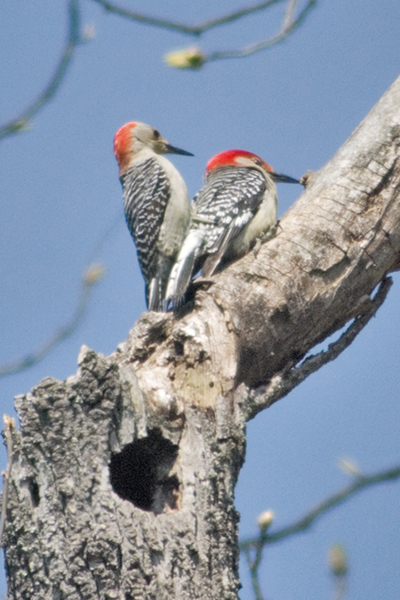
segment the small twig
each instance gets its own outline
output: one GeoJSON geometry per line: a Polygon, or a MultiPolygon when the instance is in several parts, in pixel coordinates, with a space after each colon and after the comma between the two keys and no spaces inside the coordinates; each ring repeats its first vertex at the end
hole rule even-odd
{"type": "Polygon", "coordinates": [[[254,593],[256,600],[263,600],[259,579],[258,572],[259,567],[262,557],[262,544],[258,544],[256,548],[256,554],[254,560],[251,557],[251,553],[249,547],[244,550],[250,572],[251,576],[252,585],[254,593]]]}
{"type": "Polygon", "coordinates": [[[281,31],[276,35],[267,40],[256,43],[246,47],[241,50],[223,51],[217,51],[210,55],[205,57],[205,62],[233,58],[241,58],[266,49],[276,44],[284,41],[305,19],[310,11],[316,4],[316,0],[309,0],[307,4],[295,20],[291,19],[294,7],[291,6],[295,3],[290,0],[288,8],[285,14],[284,22],[281,31]]]}
{"type": "Polygon", "coordinates": [[[323,501],[296,522],[273,533],[265,533],[261,532],[259,537],[245,540],[240,543],[240,551],[245,552],[250,551],[254,548],[257,550],[260,545],[264,546],[278,542],[288,537],[307,530],[311,527],[318,518],[327,512],[350,498],[365,488],[376,484],[395,480],[400,478],[400,465],[396,467],[367,476],[361,475],[351,484],[327,499],[323,501]]]}
{"type": "Polygon", "coordinates": [[[58,345],[72,334],[79,326],[85,314],[87,309],[90,291],[93,286],[103,274],[103,268],[95,265],[87,269],[82,280],[80,293],[76,310],[74,315],[68,324],[63,327],[58,331],[46,342],[42,348],[24,358],[20,359],[13,363],[0,367],[0,377],[17,373],[22,371],[36,364],[42,360],[58,345]]]}
{"type": "Polygon", "coordinates": [[[3,435],[7,450],[8,457],[6,469],[3,473],[3,490],[1,502],[1,508],[0,539],[0,547],[2,547],[5,527],[7,503],[8,501],[8,493],[11,474],[13,456],[13,452],[12,429],[15,427],[13,419],[6,415],[4,416],[5,429],[3,431],[3,435]]]}
{"type": "Polygon", "coordinates": [[[289,28],[293,21],[293,15],[297,4],[297,0],[289,0],[288,6],[285,12],[285,16],[282,29],[285,30],[289,28]]]}
{"type": "Polygon", "coordinates": [[[392,283],[392,279],[388,277],[382,280],[375,296],[371,301],[369,307],[363,314],[356,318],[353,322],[337,341],[329,344],[328,349],[308,358],[302,363],[298,367],[294,367],[288,371],[276,374],[266,386],[261,386],[248,394],[248,400],[247,404],[248,418],[252,418],[261,410],[269,406],[286,395],[308,377],[329,362],[337,358],[354,340],[375,314],[386,298],[392,283]]]}
{"type": "Polygon", "coordinates": [[[77,0],[70,0],[69,5],[69,33],[67,42],[58,66],[48,85],[36,100],[23,112],[16,118],[0,127],[0,139],[27,129],[28,124],[31,118],[36,114],[53,98],[65,76],[73,55],[75,49],[82,41],[79,34],[80,24],[80,19],[77,0]]]}
{"type": "Polygon", "coordinates": [[[273,511],[265,511],[258,517],[257,521],[260,528],[260,535],[254,548],[246,547],[244,551],[251,576],[252,586],[256,600],[263,600],[259,578],[259,569],[262,559],[263,545],[263,541],[266,532],[273,522],[274,516],[273,511]],[[254,557],[252,559],[252,550],[255,550],[254,557]]]}
{"type": "Polygon", "coordinates": [[[330,572],[333,578],[334,586],[332,600],[342,600],[346,594],[347,588],[347,578],[349,570],[349,565],[345,550],[341,544],[335,543],[329,548],[328,564],[330,572]]]}
{"type": "Polygon", "coordinates": [[[332,600],[342,600],[345,596],[347,589],[347,584],[346,579],[345,577],[341,577],[339,578],[335,578],[335,583],[334,594],[332,600]]]}
{"type": "Polygon", "coordinates": [[[122,8],[107,0],[92,0],[103,7],[106,11],[131,20],[157,27],[181,32],[190,35],[195,35],[199,36],[206,31],[211,29],[237,20],[243,17],[265,9],[272,5],[285,1],[283,0],[269,0],[255,4],[252,6],[232,12],[217,18],[208,20],[203,23],[196,25],[186,25],[182,23],[166,19],[162,19],[122,8]]]}

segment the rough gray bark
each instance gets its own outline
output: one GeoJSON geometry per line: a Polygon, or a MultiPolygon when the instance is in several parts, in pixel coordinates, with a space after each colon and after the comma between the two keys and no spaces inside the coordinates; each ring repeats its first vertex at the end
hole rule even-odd
{"type": "Polygon", "coordinates": [[[298,364],[312,347],[350,321],[354,323],[335,349],[336,354],[348,344],[383,300],[388,288],[387,273],[398,268],[400,247],[400,78],[325,168],[312,176],[304,194],[282,219],[276,237],[263,245],[256,257],[252,252],[207,283],[199,284],[195,303],[178,315],[150,313],[142,316],[119,351],[106,359],[87,349],[82,350],[78,374],[64,382],[46,379],[27,395],[16,399],[21,428],[13,431],[13,460],[6,511],[5,547],[10,599],[147,599],[205,599],[232,600],[237,598],[238,578],[237,514],[233,504],[234,487],[245,455],[245,421],[277,399],[324,362],[317,358],[298,364]],[[374,289],[382,281],[376,300],[370,299],[374,289]]]}

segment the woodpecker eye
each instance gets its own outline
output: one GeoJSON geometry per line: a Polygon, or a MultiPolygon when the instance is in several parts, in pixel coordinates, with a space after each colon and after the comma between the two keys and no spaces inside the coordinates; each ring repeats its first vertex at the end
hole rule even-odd
{"type": "Polygon", "coordinates": [[[253,160],[256,165],[261,166],[262,166],[262,161],[260,159],[256,158],[253,159],[253,160]]]}
{"type": "Polygon", "coordinates": [[[158,130],[154,130],[153,133],[154,138],[157,139],[160,137],[160,134],[158,130]]]}

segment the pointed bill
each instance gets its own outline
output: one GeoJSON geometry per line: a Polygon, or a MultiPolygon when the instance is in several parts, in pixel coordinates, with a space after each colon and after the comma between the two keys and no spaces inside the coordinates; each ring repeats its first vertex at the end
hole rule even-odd
{"type": "Polygon", "coordinates": [[[189,152],[178,148],[171,145],[167,142],[165,142],[165,153],[169,153],[183,155],[189,156],[193,156],[195,155],[189,152]]]}

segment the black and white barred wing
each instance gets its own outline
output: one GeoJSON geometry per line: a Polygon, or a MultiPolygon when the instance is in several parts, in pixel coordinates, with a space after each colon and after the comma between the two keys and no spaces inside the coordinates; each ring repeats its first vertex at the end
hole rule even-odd
{"type": "Polygon", "coordinates": [[[203,249],[203,254],[207,257],[203,265],[202,273],[205,278],[211,276],[225,255],[230,244],[241,232],[255,215],[263,199],[266,188],[266,181],[263,175],[257,170],[244,167],[228,167],[219,169],[214,173],[210,173],[204,186],[197,196],[194,201],[195,217],[202,221],[206,231],[206,239],[203,249]]]}
{"type": "Polygon", "coordinates": [[[164,217],[165,210],[170,196],[170,188],[167,176],[159,164],[155,159],[151,158],[144,162],[134,166],[123,176],[122,180],[124,191],[124,207],[127,224],[136,245],[139,263],[145,280],[148,285],[156,273],[157,267],[157,242],[164,217]]]}

